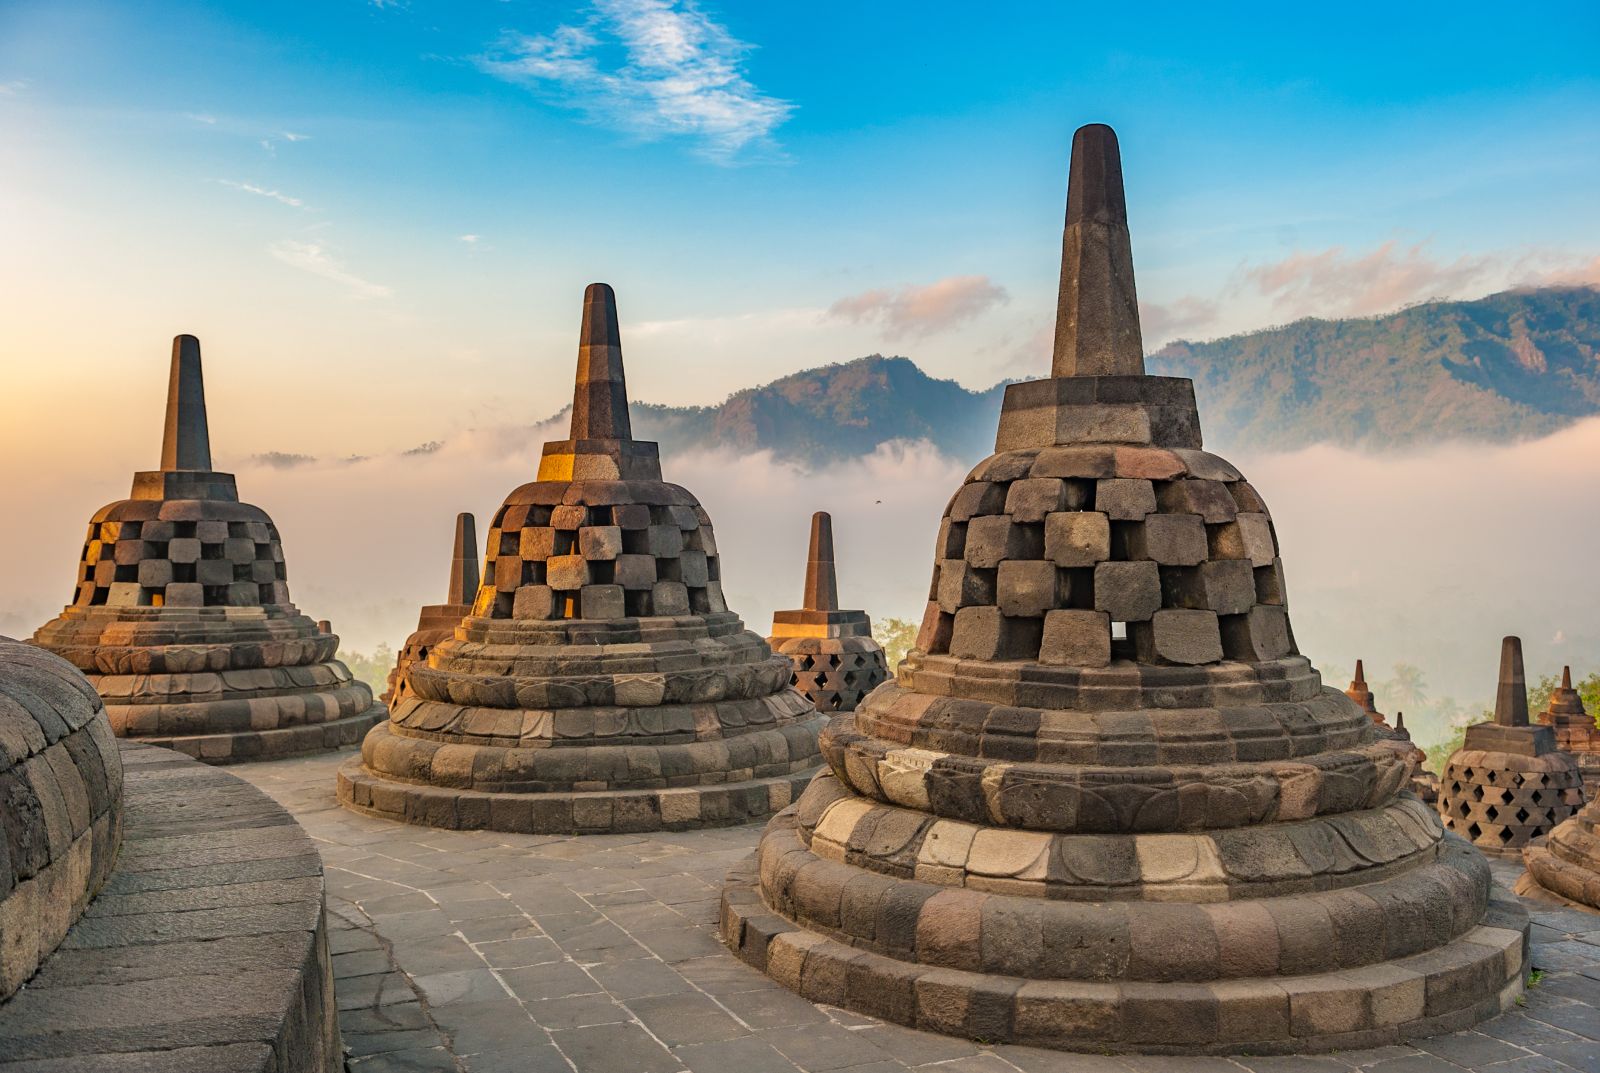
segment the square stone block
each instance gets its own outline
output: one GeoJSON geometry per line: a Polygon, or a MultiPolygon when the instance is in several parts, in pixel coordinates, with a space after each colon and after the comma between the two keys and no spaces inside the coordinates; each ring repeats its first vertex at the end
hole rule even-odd
{"type": "Polygon", "coordinates": [[[164,607],[204,607],[204,597],[203,586],[196,582],[175,582],[167,585],[164,591],[164,607]]]}
{"type": "Polygon", "coordinates": [[[1170,607],[1213,611],[1223,615],[1244,614],[1256,603],[1255,574],[1248,560],[1222,559],[1205,562],[1195,567],[1168,568],[1162,571],[1162,586],[1165,605],[1170,607]]]}
{"type": "Polygon", "coordinates": [[[531,561],[539,561],[547,559],[556,553],[556,531],[548,527],[521,528],[518,542],[517,553],[521,558],[531,561]]]}
{"type": "Polygon", "coordinates": [[[965,537],[968,523],[953,522],[947,517],[942,519],[936,538],[935,559],[959,559],[964,557],[965,537]]]}
{"type": "Polygon", "coordinates": [[[221,544],[225,542],[228,537],[228,524],[224,521],[208,519],[197,521],[196,526],[196,536],[202,543],[221,544]]]}
{"type": "Polygon", "coordinates": [[[1262,604],[1283,605],[1287,603],[1286,589],[1284,583],[1282,563],[1280,559],[1275,559],[1271,565],[1254,569],[1257,602],[1262,604]]]}
{"type": "Polygon", "coordinates": [[[1111,616],[1104,612],[1084,610],[1053,610],[1045,614],[1042,639],[1038,659],[1041,664],[1062,666],[1101,667],[1109,665],[1111,653],[1111,616]]]}
{"type": "Polygon", "coordinates": [[[512,618],[523,620],[544,620],[556,617],[557,611],[557,604],[554,592],[548,585],[525,585],[516,589],[513,602],[512,618]]]}
{"type": "Polygon", "coordinates": [[[234,563],[247,563],[255,559],[255,542],[245,537],[229,537],[224,543],[223,554],[224,558],[234,563]]]}
{"type": "Polygon", "coordinates": [[[1158,494],[1160,509],[1166,513],[1191,513],[1200,515],[1208,525],[1233,521],[1238,513],[1238,508],[1225,483],[1211,480],[1184,479],[1164,483],[1158,494]]]}
{"type": "Polygon", "coordinates": [[[1140,662],[1194,665],[1221,661],[1223,653],[1218,616],[1214,612],[1202,610],[1166,609],[1155,612],[1149,624],[1143,624],[1133,632],[1140,662]]]}
{"type": "Polygon", "coordinates": [[[141,586],[148,588],[162,588],[173,580],[173,568],[170,561],[163,559],[146,559],[138,564],[138,581],[141,586]]]}
{"type": "Polygon", "coordinates": [[[123,539],[112,545],[112,560],[118,565],[135,565],[148,555],[145,542],[137,539],[123,539]]]}
{"type": "Polygon", "coordinates": [[[550,524],[552,528],[563,530],[576,530],[583,526],[587,520],[588,512],[586,507],[574,504],[562,504],[554,507],[552,511],[550,524]]]}
{"type": "Polygon", "coordinates": [[[1147,621],[1162,605],[1162,586],[1160,570],[1156,563],[1148,561],[1103,562],[1094,567],[1094,593],[1095,609],[1106,612],[1115,621],[1130,622],[1147,621]]]}
{"type": "Polygon", "coordinates": [[[953,615],[942,611],[937,601],[931,601],[925,606],[925,611],[916,641],[916,647],[924,652],[931,653],[948,652],[953,626],[953,615]]]}
{"type": "Polygon", "coordinates": [[[1196,565],[1206,560],[1209,551],[1205,524],[1198,515],[1174,514],[1151,514],[1141,523],[1129,523],[1126,556],[1131,559],[1148,559],[1162,565],[1196,565]]]}
{"type": "Polygon", "coordinates": [[[614,526],[586,526],[578,529],[578,551],[586,559],[592,561],[606,561],[615,560],[622,552],[622,531],[620,527],[614,526]]]}
{"type": "Polygon", "coordinates": [[[1152,482],[1148,480],[1124,478],[1110,478],[1096,481],[1095,509],[1118,521],[1138,521],[1157,510],[1157,500],[1152,482]]]}
{"type": "Polygon", "coordinates": [[[224,559],[202,559],[196,564],[196,580],[203,585],[212,586],[227,585],[232,583],[234,579],[234,563],[224,559]]]}
{"type": "Polygon", "coordinates": [[[641,504],[623,504],[612,507],[612,523],[625,530],[642,530],[648,528],[651,523],[650,512],[648,506],[641,504]]]}
{"type": "Polygon", "coordinates": [[[659,581],[651,588],[651,605],[653,614],[660,616],[681,616],[690,614],[690,605],[688,589],[681,581],[659,581]]]}
{"type": "Polygon", "coordinates": [[[177,563],[193,563],[199,560],[201,552],[201,545],[199,540],[194,538],[175,538],[168,542],[167,557],[170,561],[177,563]]]}
{"type": "Polygon", "coordinates": [[[676,558],[684,549],[683,531],[675,525],[667,524],[652,524],[647,531],[647,550],[649,554],[658,559],[676,558]]]}
{"type": "Polygon", "coordinates": [[[522,584],[523,562],[517,555],[498,555],[493,561],[494,583],[497,591],[511,593],[522,584]]]}
{"type": "Polygon", "coordinates": [[[553,556],[547,562],[546,582],[553,589],[565,592],[575,591],[591,583],[591,573],[588,561],[580,555],[553,556]]]}
{"type": "Polygon", "coordinates": [[[614,578],[615,582],[626,589],[650,589],[657,580],[656,560],[652,556],[637,554],[622,554],[617,557],[614,578]]]}
{"type": "Polygon", "coordinates": [[[1256,567],[1268,566],[1275,560],[1277,552],[1270,521],[1264,513],[1239,513],[1235,523],[1240,531],[1246,558],[1256,567]]]}
{"type": "Polygon", "coordinates": [[[710,580],[708,556],[702,551],[685,548],[678,558],[679,570],[679,579],[689,588],[704,588],[710,580]]]}
{"type": "Polygon", "coordinates": [[[1059,478],[1029,478],[1015,481],[1009,486],[1004,512],[1017,522],[1043,522],[1046,515],[1066,509],[1066,482],[1059,478]]]}
{"type": "Polygon", "coordinates": [[[1015,660],[1036,658],[1040,644],[1041,622],[1037,619],[1012,618],[1002,614],[998,607],[967,607],[955,614],[950,651],[954,657],[987,660],[1015,660]]]}
{"type": "Polygon", "coordinates": [[[997,604],[1003,614],[1012,617],[1041,617],[1058,605],[1058,569],[1052,560],[1035,560],[1002,561],[997,568],[996,582],[997,604]]]}
{"type": "Polygon", "coordinates": [[[1005,506],[1006,492],[1003,485],[979,481],[966,484],[955,494],[946,513],[952,521],[967,521],[976,516],[1002,514],[1005,506]]]}
{"type": "Polygon", "coordinates": [[[1242,615],[1225,616],[1220,619],[1224,650],[1228,658],[1255,662],[1277,659],[1290,654],[1293,650],[1286,610],[1283,606],[1258,604],[1242,615]]]}
{"type": "Polygon", "coordinates": [[[615,619],[625,617],[624,590],[622,586],[613,584],[585,585],[580,591],[580,602],[581,616],[586,619],[615,619]]]}
{"type": "Polygon", "coordinates": [[[977,568],[994,568],[1007,559],[1037,558],[1042,550],[1042,532],[1038,526],[1016,524],[1006,514],[975,517],[967,525],[964,553],[967,562],[977,568]]]}
{"type": "Polygon", "coordinates": [[[1110,525],[1106,514],[1097,512],[1058,512],[1046,516],[1044,532],[1044,556],[1058,565],[1066,567],[1083,567],[1096,565],[1110,557],[1110,525]]]}
{"type": "Polygon", "coordinates": [[[939,564],[938,603],[943,611],[952,615],[964,607],[994,605],[996,598],[996,576],[994,571],[975,569],[963,560],[944,560],[939,564]]]}

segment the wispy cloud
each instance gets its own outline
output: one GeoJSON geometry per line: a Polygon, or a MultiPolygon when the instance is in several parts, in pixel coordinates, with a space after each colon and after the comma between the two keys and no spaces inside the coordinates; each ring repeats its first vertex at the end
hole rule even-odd
{"type": "Polygon", "coordinates": [[[288,265],[347,287],[359,298],[386,298],[392,294],[390,287],[365,280],[349,271],[322,242],[286,239],[273,244],[268,248],[272,256],[288,265]]]}
{"type": "Polygon", "coordinates": [[[584,23],[562,25],[546,35],[508,34],[501,40],[499,53],[479,59],[480,67],[497,77],[542,88],[599,121],[648,137],[678,135],[696,139],[706,157],[727,164],[748,147],[770,142],[773,131],[787,119],[794,105],[762,93],[746,76],[742,59],[752,46],[737,39],[688,0],[595,0],[584,23]]]}
{"type": "Polygon", "coordinates": [[[270,467],[276,469],[291,469],[315,463],[319,460],[314,456],[292,452],[272,451],[250,455],[250,459],[254,464],[270,467]]]}
{"type": "Polygon", "coordinates": [[[1447,262],[1430,255],[1424,242],[1404,248],[1391,239],[1366,254],[1352,255],[1339,246],[1312,253],[1296,252],[1280,261],[1248,269],[1245,278],[1278,307],[1301,313],[1314,308],[1327,314],[1364,315],[1386,311],[1407,303],[1448,296],[1464,287],[1480,281],[1494,260],[1486,256],[1462,256],[1447,262]]]}
{"type": "Polygon", "coordinates": [[[217,180],[219,184],[248,193],[274,200],[289,207],[304,208],[304,203],[301,199],[287,195],[275,189],[266,189],[253,184],[229,180],[217,180]]]}
{"type": "Polygon", "coordinates": [[[463,234],[459,236],[459,241],[469,245],[476,245],[480,240],[481,236],[474,234],[463,234]]]}
{"type": "Polygon", "coordinates": [[[24,92],[28,87],[30,83],[24,79],[12,79],[14,80],[0,81],[0,96],[15,96],[24,92]]]}
{"type": "Polygon", "coordinates": [[[873,289],[835,301],[827,312],[829,316],[859,322],[875,321],[881,324],[887,337],[924,336],[949,329],[1010,300],[1007,291],[984,275],[950,276],[926,285],[905,287],[898,290],[873,289]]]}

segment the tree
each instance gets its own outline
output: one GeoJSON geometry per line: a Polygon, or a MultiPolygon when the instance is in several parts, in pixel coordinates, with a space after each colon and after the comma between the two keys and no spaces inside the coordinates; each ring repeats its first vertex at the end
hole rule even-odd
{"type": "Polygon", "coordinates": [[[338,657],[346,664],[354,678],[367,684],[376,696],[387,690],[387,678],[395,663],[395,654],[387,643],[380,643],[370,656],[356,652],[341,652],[338,657]]]}
{"type": "Polygon", "coordinates": [[[873,628],[873,637],[884,650],[888,667],[891,674],[914,646],[918,630],[916,625],[910,621],[898,618],[878,619],[873,628]]]}
{"type": "Polygon", "coordinates": [[[1408,709],[1415,710],[1423,708],[1428,702],[1426,681],[1423,672],[1416,666],[1404,663],[1396,663],[1393,668],[1393,678],[1386,686],[1385,691],[1388,695],[1388,703],[1394,708],[1403,710],[1408,709]]]}

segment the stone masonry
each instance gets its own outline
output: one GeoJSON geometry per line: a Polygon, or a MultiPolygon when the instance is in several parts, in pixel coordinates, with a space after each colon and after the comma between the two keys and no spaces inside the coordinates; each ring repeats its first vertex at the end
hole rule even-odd
{"type": "Polygon", "coordinates": [[[1376,725],[1389,732],[1391,737],[1407,744],[1409,754],[1414,764],[1410,787],[1424,803],[1433,804],[1437,801],[1439,781],[1437,776],[1424,768],[1427,758],[1425,752],[1413,744],[1410,736],[1404,725],[1403,714],[1398,712],[1395,723],[1391,726],[1384,714],[1377,710],[1372,693],[1364,677],[1364,661],[1357,659],[1354,678],[1345,693],[1376,725]]]}
{"type": "Polygon", "coordinates": [[[1520,638],[1507,637],[1503,639],[1494,719],[1468,727],[1462,748],[1451,755],[1446,764],[1438,805],[1446,827],[1467,839],[1484,852],[1498,857],[1518,858],[1527,844],[1544,836],[1582,807],[1585,799],[1576,762],[1571,755],[1558,750],[1553,728],[1530,724],[1520,638]]]}
{"type": "Polygon", "coordinates": [[[790,683],[812,702],[817,711],[828,713],[854,710],[860,700],[888,678],[885,653],[872,636],[871,620],[863,610],[839,610],[831,515],[818,511],[812,518],[803,604],[801,609],[775,612],[769,644],[774,651],[789,658],[793,667],[790,683]]]}
{"type": "Polygon", "coordinates": [[[1586,711],[1580,694],[1572,687],[1570,666],[1564,666],[1560,686],[1552,692],[1546,710],[1538,714],[1538,722],[1553,727],[1558,748],[1572,755],[1577,761],[1584,788],[1586,800],[1593,800],[1600,792],[1600,732],[1592,715],[1586,711]]]}
{"type": "Polygon", "coordinates": [[[425,661],[433,646],[453,636],[456,625],[471,613],[473,602],[480,584],[480,577],[474,516],[469,513],[457,514],[448,591],[445,604],[422,606],[416,629],[406,640],[388,677],[388,691],[380,698],[390,710],[411,694],[404,674],[411,664],[425,661]]]}
{"type": "Polygon", "coordinates": [[[409,692],[364,740],[362,754],[339,769],[339,800],[358,810],[431,826],[553,833],[679,829],[744,822],[786,807],[819,765],[816,736],[823,719],[789,684],[789,667],[726,606],[721,587],[722,565],[709,517],[689,491],[663,481],[656,444],[632,439],[614,294],[602,283],[586,291],[570,439],[545,444],[537,480],[513,491],[493,517],[487,537],[483,578],[470,615],[404,675],[409,692]]]}
{"type": "Polygon", "coordinates": [[[234,476],[212,470],[199,341],[179,335],[173,345],[161,470],[135,473],[130,498],[101,508],[92,518],[82,552],[73,602],[32,638],[85,672],[102,697],[115,734],[178,750],[212,764],[338,748],[355,742],[384,712],[336,657],[338,641],[290,603],[284,554],[277,529],[264,511],[238,500],[234,476]]]}
{"type": "Polygon", "coordinates": [[[1466,1027],[1512,1006],[1523,992],[1528,923],[1519,903],[1492,890],[1488,863],[1405,790],[1413,761],[1342,693],[1325,686],[1293,641],[1278,544],[1265,501],[1231,464],[1203,450],[1191,381],[1144,376],[1119,151],[1111,128],[1095,124],[1074,135],[1052,378],[1007,387],[995,454],[977,466],[951,500],[936,539],[934,576],[919,642],[891,680],[822,732],[827,771],[767,827],[756,855],[728,875],[722,905],[722,935],[742,959],[810,999],[953,1037],[1098,1052],[1295,1053],[1369,1047],[1466,1027]]]}

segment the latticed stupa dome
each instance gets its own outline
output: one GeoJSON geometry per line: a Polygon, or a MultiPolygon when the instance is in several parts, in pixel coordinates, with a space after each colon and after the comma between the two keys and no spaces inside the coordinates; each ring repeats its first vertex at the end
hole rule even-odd
{"type": "Polygon", "coordinates": [[[74,600],[59,617],[37,630],[35,642],[56,652],[90,676],[118,735],[168,746],[213,763],[285,755],[351,744],[383,713],[367,689],[335,658],[339,637],[322,631],[290,602],[285,561],[277,529],[263,510],[238,500],[234,476],[212,470],[199,343],[192,335],[174,339],[161,470],[135,473],[131,498],[102,507],[92,518],[81,556],[74,600]]]}
{"type": "Polygon", "coordinates": [[[1592,801],[1600,794],[1600,733],[1593,715],[1587,712],[1580,694],[1572,685],[1570,667],[1564,665],[1560,685],[1552,691],[1545,711],[1538,714],[1538,722],[1551,727],[1554,731],[1557,748],[1572,755],[1577,762],[1586,799],[1592,801]]]}
{"type": "Polygon", "coordinates": [[[739,822],[784,807],[818,764],[815,736],[822,720],[788,684],[789,667],[726,606],[721,587],[721,564],[710,520],[691,492],[662,480],[657,446],[631,437],[615,301],[609,286],[594,283],[586,293],[570,439],[546,444],[536,480],[513,491],[495,514],[487,536],[483,580],[469,618],[404,675],[410,692],[365,740],[361,757],[340,770],[340,796],[357,808],[439,826],[529,831],[647,830],[739,822]]]}
{"type": "Polygon", "coordinates": [[[404,673],[414,662],[425,661],[433,646],[453,636],[456,625],[471,613],[480,582],[475,520],[471,513],[462,513],[457,515],[447,599],[444,604],[422,606],[417,627],[407,638],[397,656],[396,664],[388,676],[388,689],[381,699],[390,709],[411,693],[404,673]]]}
{"type": "Polygon", "coordinates": [[[107,879],[116,860],[122,837],[122,764],[100,700],[84,676],[61,658],[22,642],[0,636],[0,1001],[23,985],[63,939],[107,879]]]}
{"type": "Polygon", "coordinates": [[[1463,1025],[1492,1013],[1520,989],[1527,918],[1510,900],[1492,905],[1488,865],[1407,792],[1412,758],[1343,694],[1326,686],[1293,641],[1277,538],[1266,503],[1234,466],[1204,450],[1190,380],[1145,376],[1118,148],[1110,128],[1090,125],[1074,137],[1052,378],[1007,387],[994,455],[977,465],[951,501],[937,535],[933,584],[917,645],[894,677],[822,732],[827,772],[767,828],[753,866],[730,874],[723,907],[723,934],[741,956],[812,999],[963,1037],[1089,1050],[1293,1052],[1367,1046],[1463,1025]]]}

